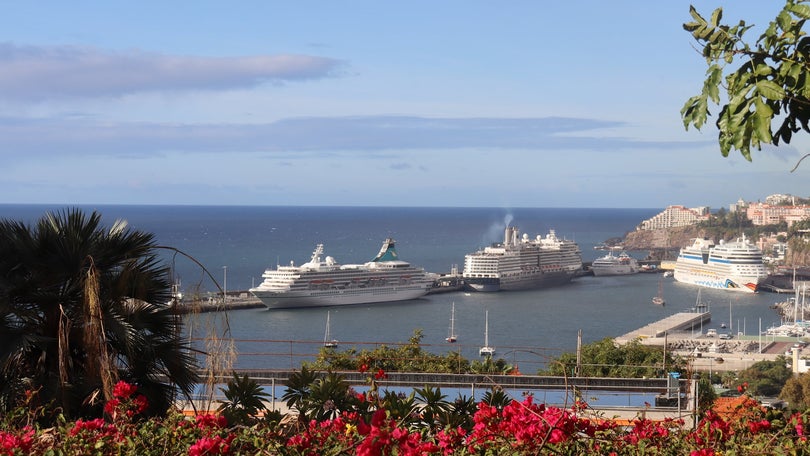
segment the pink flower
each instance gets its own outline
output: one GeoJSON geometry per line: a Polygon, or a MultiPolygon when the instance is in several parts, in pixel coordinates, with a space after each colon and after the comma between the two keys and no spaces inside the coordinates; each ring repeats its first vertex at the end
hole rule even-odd
{"type": "Polygon", "coordinates": [[[197,415],[195,419],[198,428],[202,429],[213,428],[211,429],[224,428],[227,426],[227,420],[224,416],[216,414],[205,414],[201,415],[197,415]]]}

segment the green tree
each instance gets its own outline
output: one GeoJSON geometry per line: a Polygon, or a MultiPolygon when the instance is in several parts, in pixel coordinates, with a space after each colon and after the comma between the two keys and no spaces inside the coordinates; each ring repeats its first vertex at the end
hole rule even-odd
{"type": "Polygon", "coordinates": [[[715,401],[718,397],[711,380],[708,375],[702,375],[698,380],[698,411],[701,415],[706,411],[712,408],[715,401]]]}
{"type": "Polygon", "coordinates": [[[113,385],[120,379],[136,385],[149,401],[149,413],[161,414],[169,410],[178,391],[189,396],[198,379],[188,341],[183,334],[180,321],[170,304],[171,292],[168,269],[159,261],[153,235],[130,229],[120,220],[107,229],[101,226],[101,215],[95,212],[87,216],[78,209],[45,214],[34,226],[8,220],[0,220],[0,413],[22,402],[26,391],[37,391],[43,404],[51,403],[68,416],[100,416],[102,399],[111,399],[113,385]]]}
{"type": "Polygon", "coordinates": [[[747,384],[747,392],[753,395],[770,396],[774,396],[778,395],[792,375],[791,369],[786,366],[790,363],[785,356],[780,355],[774,361],[760,361],[743,370],[738,374],[737,383],[729,386],[735,387],[747,384]]]}
{"type": "Polygon", "coordinates": [[[787,0],[784,7],[754,43],[746,42],[746,34],[753,26],[741,20],[735,25],[722,25],[722,8],[715,9],[707,20],[690,5],[690,11],[693,21],[682,25],[696,41],[708,66],[701,93],[689,98],[680,112],[686,129],[691,125],[700,130],[709,117],[709,101],[718,106],[721,102],[721,88],[725,90],[725,101],[716,121],[721,153],[727,157],[731,149],[737,149],[747,160],[751,161],[751,148],[761,149],[761,143],[790,143],[793,134],[801,130],[810,133],[810,80],[807,69],[810,52],[810,37],[805,36],[803,28],[810,15],[810,7],[807,0],[787,0]]]}
{"type": "Polygon", "coordinates": [[[810,406],[810,373],[804,373],[798,376],[789,378],[780,392],[779,397],[788,402],[788,406],[792,409],[799,410],[807,410],[810,406]]]}
{"type": "MultiPolygon", "coordinates": [[[[684,361],[668,352],[664,363],[664,348],[643,345],[640,340],[634,340],[622,345],[618,344],[610,337],[599,341],[583,345],[581,351],[581,369],[580,376],[587,377],[628,377],[632,378],[651,377],[659,377],[664,375],[664,364],[666,364],[666,371],[670,372],[675,371],[684,372],[684,361]]],[[[565,353],[557,359],[550,362],[546,371],[541,371],[539,375],[575,375],[577,358],[575,353],[565,353]]]]}

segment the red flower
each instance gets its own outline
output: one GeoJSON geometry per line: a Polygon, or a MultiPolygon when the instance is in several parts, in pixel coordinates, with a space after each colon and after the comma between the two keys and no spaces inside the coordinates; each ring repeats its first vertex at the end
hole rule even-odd
{"type": "Polygon", "coordinates": [[[217,435],[211,437],[202,437],[189,448],[189,456],[200,456],[207,455],[209,456],[230,454],[230,443],[234,436],[230,436],[224,439],[217,435]]]}
{"type": "Polygon", "coordinates": [[[771,428],[771,423],[766,419],[762,419],[764,420],[750,422],[748,423],[749,429],[753,435],[761,431],[768,430],[771,428]]]}
{"type": "Polygon", "coordinates": [[[715,454],[714,450],[705,448],[704,449],[692,451],[689,456],[714,456],[715,454]]]}
{"type": "Polygon", "coordinates": [[[120,404],[120,400],[114,398],[107,402],[104,406],[104,411],[109,415],[114,416],[117,410],[116,410],[120,404]]]}
{"type": "Polygon", "coordinates": [[[114,386],[113,393],[114,397],[122,399],[128,398],[137,391],[137,386],[128,383],[124,381],[120,381],[114,386]]]}
{"type": "Polygon", "coordinates": [[[388,376],[382,368],[380,368],[375,375],[375,379],[384,379],[388,377],[388,376]]]}
{"type": "Polygon", "coordinates": [[[367,370],[368,372],[369,367],[366,363],[360,365],[359,370],[360,373],[365,373],[367,370]]]}

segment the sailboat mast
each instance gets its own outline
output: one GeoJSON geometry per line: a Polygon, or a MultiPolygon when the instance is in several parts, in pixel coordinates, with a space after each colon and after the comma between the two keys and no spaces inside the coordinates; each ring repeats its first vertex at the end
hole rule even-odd
{"type": "Polygon", "coordinates": [[[488,339],[488,309],[485,313],[485,340],[484,344],[487,348],[489,346],[488,339]]]}

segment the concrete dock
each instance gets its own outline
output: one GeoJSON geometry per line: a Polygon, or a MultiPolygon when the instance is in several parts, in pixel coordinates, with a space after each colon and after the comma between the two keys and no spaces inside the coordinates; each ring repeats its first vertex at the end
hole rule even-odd
{"type": "Polygon", "coordinates": [[[629,342],[636,339],[661,338],[667,334],[679,332],[689,331],[696,327],[700,327],[707,324],[711,319],[711,312],[679,312],[663,319],[652,323],[619,337],[615,338],[616,342],[622,344],[629,342]]]}

